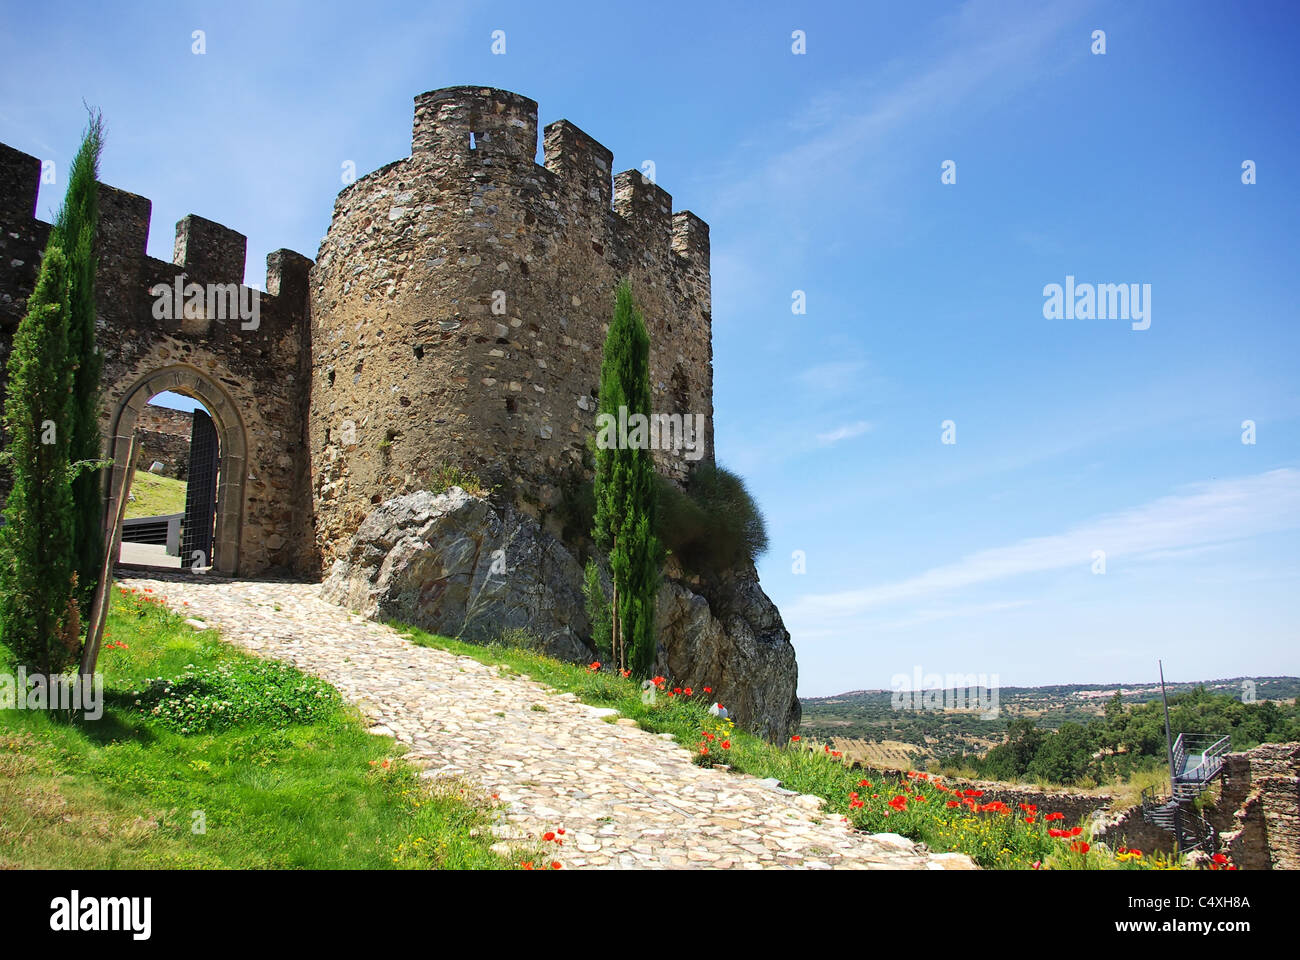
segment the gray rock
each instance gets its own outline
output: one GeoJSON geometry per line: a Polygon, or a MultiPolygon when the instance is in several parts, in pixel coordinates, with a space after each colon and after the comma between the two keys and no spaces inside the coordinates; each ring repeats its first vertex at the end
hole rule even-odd
{"type": "Polygon", "coordinates": [[[455,486],[443,495],[420,491],[385,501],[363,522],[322,586],[322,596],[373,619],[398,620],[430,631],[475,642],[495,641],[508,628],[526,629],[548,655],[581,663],[594,655],[586,640],[589,630],[581,589],[583,570],[561,544],[526,517],[508,510],[500,517],[488,503],[455,486]]]}
{"type": "MultiPolygon", "coordinates": [[[[423,490],[384,501],[362,523],[322,587],[322,596],[371,618],[412,624],[433,632],[477,642],[495,641],[508,628],[524,628],[547,654],[573,662],[590,662],[594,657],[583,594],[583,568],[561,543],[530,518],[506,507],[502,512],[455,486],[441,496],[423,490]]],[[[712,689],[710,696],[738,725],[776,742],[785,742],[797,727],[801,710],[795,693],[797,670],[794,650],[777,610],[760,587],[752,564],[709,590],[718,608],[677,580],[665,580],[655,603],[659,643],[656,670],[670,677],[675,686],[712,689]]]]}
{"type": "Polygon", "coordinates": [[[660,669],[678,685],[699,690],[710,686],[713,699],[722,705],[737,724],[776,743],[785,743],[798,726],[802,711],[796,695],[797,665],[794,649],[777,609],[761,588],[752,565],[712,590],[719,617],[705,598],[674,581],[665,582],[657,598],[656,621],[660,635],[660,669]]]}

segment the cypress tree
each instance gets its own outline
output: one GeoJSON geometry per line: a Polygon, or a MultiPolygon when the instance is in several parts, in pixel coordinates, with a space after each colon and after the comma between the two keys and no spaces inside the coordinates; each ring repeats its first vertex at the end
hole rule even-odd
{"type": "Polygon", "coordinates": [[[69,424],[73,376],[67,356],[70,307],[70,266],[60,246],[48,245],[26,314],[16,330],[8,363],[4,417],[7,439],[4,455],[13,480],[0,529],[0,635],[20,665],[32,667],[47,675],[62,671],[76,656],[79,639],[64,629],[75,613],[72,511],[72,470],[69,460],[69,424]]]}
{"type": "MultiPolygon", "coordinates": [[[[659,543],[654,534],[656,497],[653,458],[648,445],[625,442],[630,438],[617,436],[617,428],[601,430],[607,440],[612,431],[617,442],[597,442],[594,486],[596,510],[593,538],[599,548],[607,550],[614,589],[612,604],[612,646],[616,666],[645,677],[653,667],[657,641],[654,628],[654,604],[659,584],[659,543]]],[[[617,287],[614,312],[604,346],[598,406],[598,423],[626,424],[635,413],[649,417],[652,409],[649,373],[649,337],[642,317],[635,305],[629,283],[625,280],[617,287]]]]}
{"type": "Polygon", "coordinates": [[[101,568],[104,547],[102,527],[103,511],[99,470],[86,468],[101,457],[101,439],[98,417],[102,360],[96,348],[95,315],[96,234],[98,223],[98,167],[103,141],[102,116],[92,110],[80,148],[69,170],[69,183],[64,202],[55,221],[51,242],[60,245],[68,260],[69,304],[67,335],[67,354],[73,370],[72,397],[66,428],[69,434],[68,458],[79,467],[72,480],[73,512],[73,563],[79,580],[78,601],[87,616],[101,568]]]}

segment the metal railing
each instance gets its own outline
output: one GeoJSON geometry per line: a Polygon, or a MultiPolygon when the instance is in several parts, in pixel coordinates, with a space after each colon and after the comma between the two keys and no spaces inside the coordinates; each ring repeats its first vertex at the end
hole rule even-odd
{"type": "Polygon", "coordinates": [[[173,556],[179,555],[182,524],[184,513],[175,514],[127,519],[123,521],[121,538],[123,542],[158,545],[165,545],[166,553],[173,556]]]}
{"type": "Polygon", "coordinates": [[[1171,788],[1173,796],[1180,800],[1192,800],[1201,795],[1222,769],[1224,756],[1230,749],[1230,738],[1199,734],[1179,734],[1173,748],[1173,779],[1171,788]]]}

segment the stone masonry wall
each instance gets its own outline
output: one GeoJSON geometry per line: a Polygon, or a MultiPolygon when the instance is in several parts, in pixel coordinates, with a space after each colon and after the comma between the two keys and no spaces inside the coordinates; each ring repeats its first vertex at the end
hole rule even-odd
{"type": "Polygon", "coordinates": [[[1222,791],[1209,815],[1227,852],[1242,869],[1300,869],[1300,743],[1264,744],[1247,751],[1225,756],[1222,791]]]}
{"type": "Polygon", "coordinates": [[[144,408],[137,421],[137,432],[140,442],[136,463],[137,469],[148,471],[155,461],[163,464],[160,475],[176,479],[186,479],[193,422],[192,413],[150,405],[144,408]]]}
{"type": "MultiPolygon", "coordinates": [[[[242,490],[238,574],[247,575],[279,570],[305,572],[314,567],[305,447],[306,372],[309,365],[307,281],[311,261],[291,251],[279,250],[267,257],[266,293],[261,295],[258,328],[243,329],[240,320],[221,320],[205,310],[190,318],[156,319],[151,288],[182,278],[182,283],[242,284],[246,241],[241,234],[192,214],[177,224],[174,263],[146,255],[151,206],[148,199],[100,184],[99,264],[96,281],[98,344],[104,358],[101,422],[108,451],[118,414],[147,377],[160,371],[183,371],[204,381],[227,405],[246,452],[239,478],[223,477],[223,490],[242,490]]],[[[50,226],[35,218],[40,161],[0,143],[0,351],[6,359],[14,329],[24,313],[50,226]]]]}
{"type": "MultiPolygon", "coordinates": [[[[561,485],[590,477],[584,465],[585,438],[594,432],[601,352],[618,279],[628,275],[650,332],[654,412],[704,415],[706,452],[712,456],[712,370],[708,227],[691,212],[672,213],[671,196],[633,170],[611,179],[612,153],[566,120],[545,128],[545,165],[537,165],[537,104],[523,96],[487,88],[458,86],[417,96],[411,156],[365,176],[340,193],[311,278],[313,356],[310,432],[317,543],[326,565],[375,505],[400,493],[432,486],[434,472],[445,462],[476,473],[522,510],[557,531],[553,511],[565,497],[561,485]]],[[[691,463],[665,451],[656,457],[662,472],[681,480],[691,463]]]]}

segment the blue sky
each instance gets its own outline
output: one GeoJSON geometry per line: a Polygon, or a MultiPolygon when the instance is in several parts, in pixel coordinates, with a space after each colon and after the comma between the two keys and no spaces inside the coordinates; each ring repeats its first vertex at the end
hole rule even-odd
{"type": "MultiPolygon", "coordinates": [[[[620,14],[604,3],[141,4],[138,8],[4,1],[0,51],[0,140],[66,167],[84,121],[83,100],[103,108],[109,134],[102,179],[153,199],[150,253],[170,260],[174,222],[192,211],[249,235],[248,283],[262,285],[265,253],[284,245],[314,257],[346,160],[363,173],[408,154],[413,95],[460,82],[506,87],[538,100],[543,124],[565,116],[612,148],[617,170],[654,160],[659,184],[712,225],[716,428],[719,459],[743,474],[767,514],[772,547],[759,569],[795,640],[805,696],[888,685],[896,673],[985,673],[1007,684],[1152,680],[1160,656],[1171,680],[1300,672],[1300,417],[1297,258],[1300,7],[1284,3],[1107,2],[912,4],[658,4],[620,14]],[[1136,332],[1126,320],[1044,320],[1043,288],[1070,275],[1082,282],[1151,284],[1151,328],[1136,332]],[[491,31],[506,31],[506,55],[491,54],[491,31]],[[207,54],[191,53],[194,29],[206,31],[207,54]],[[1242,161],[1255,161],[1258,183],[1241,183],[1242,161]],[[807,314],[791,313],[792,291],[806,292],[807,314]],[[1106,31],[1106,54],[1091,53],[1093,30],[1106,31]],[[956,444],[941,444],[942,421],[955,422],[956,444]],[[807,53],[791,53],[795,29],[806,31],[807,53]],[[956,184],[940,183],[945,160],[956,163],[956,184]],[[1256,443],[1240,442],[1246,419],[1256,422],[1256,443]],[[805,552],[806,573],[792,572],[793,551],[805,552]],[[1093,573],[1095,550],[1106,551],[1105,574],[1093,573]]],[[[44,187],[39,210],[48,220],[62,189],[44,187]]]]}

